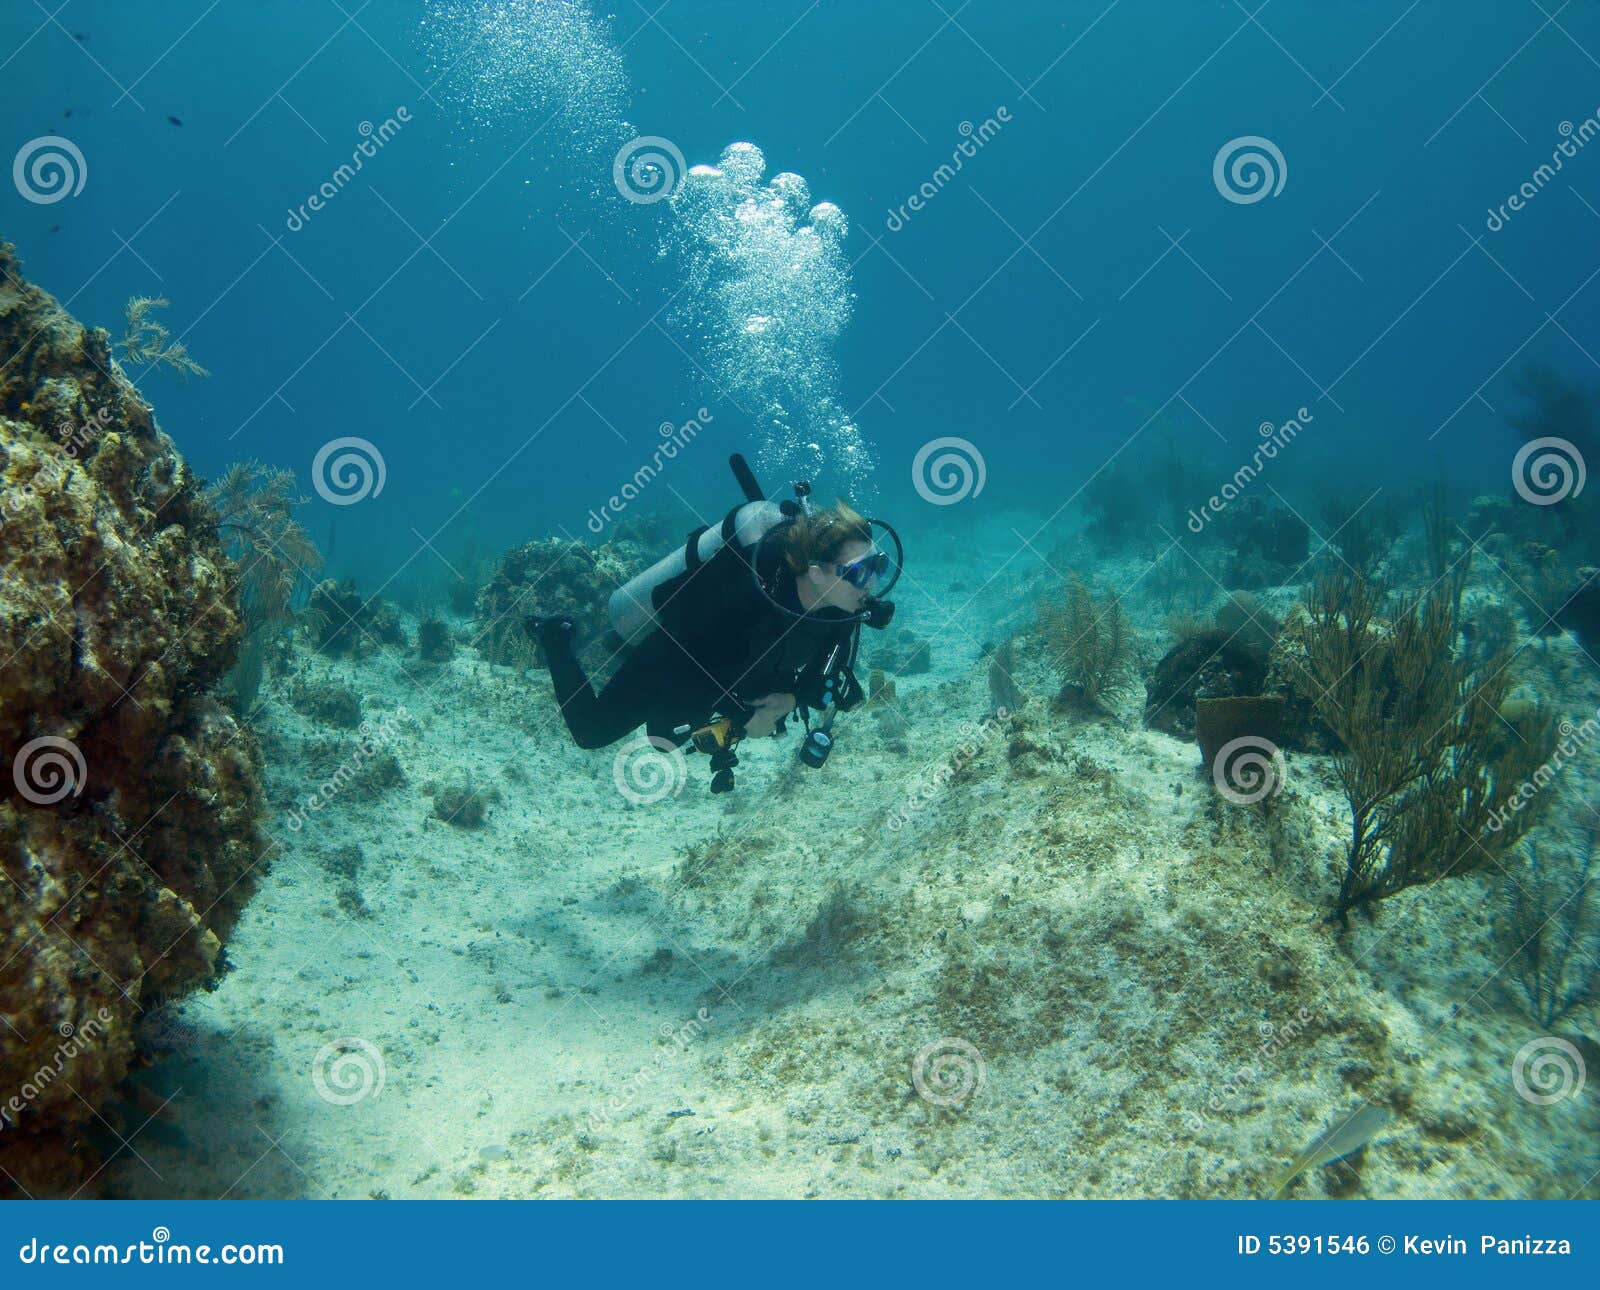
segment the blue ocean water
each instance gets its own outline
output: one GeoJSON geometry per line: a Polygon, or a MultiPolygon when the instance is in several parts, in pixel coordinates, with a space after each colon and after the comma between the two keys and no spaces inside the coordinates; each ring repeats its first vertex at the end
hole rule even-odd
{"type": "MultiPolygon", "coordinates": [[[[71,200],[41,206],[6,193],[6,228],[34,274],[82,316],[116,330],[129,295],[165,294],[170,325],[213,376],[181,385],[158,375],[161,422],[206,475],[245,455],[308,473],[320,445],[353,434],[380,447],[388,474],[382,494],[350,513],[313,499],[307,526],[334,535],[337,569],[386,582],[402,549],[412,572],[443,572],[418,535],[448,555],[470,526],[496,549],[536,531],[573,532],[653,451],[658,426],[707,407],[717,420],[694,454],[672,470],[672,488],[707,514],[726,504],[725,451],[761,448],[763,409],[732,406],[702,377],[706,345],[656,315],[685,274],[681,255],[661,254],[670,206],[628,203],[611,184],[615,151],[637,134],[668,138],[693,166],[744,140],[847,212],[852,316],[837,337],[838,399],[873,450],[880,504],[904,515],[915,504],[910,461],[929,438],[960,434],[983,451],[986,503],[1055,509],[1115,452],[1143,453],[1155,411],[1225,463],[1268,421],[1308,407],[1318,420],[1273,484],[1289,496],[1332,469],[1379,485],[1427,470],[1442,455],[1462,477],[1497,484],[1506,472],[1505,365],[1515,354],[1586,366],[1598,340],[1588,291],[1596,188],[1585,153],[1497,234],[1485,222],[1595,107],[1587,87],[1600,16],[1586,3],[1551,16],[1510,3],[1305,5],[1031,4],[953,7],[919,3],[622,6],[611,16],[578,14],[604,58],[518,45],[474,28],[473,6],[181,3],[140,8],[78,0],[54,19],[28,4],[5,8],[6,115],[16,140],[61,133],[83,152],[88,182],[71,200]],[[1281,192],[1249,205],[1222,199],[1212,173],[1219,148],[1248,135],[1269,139],[1283,157],[1281,192]],[[365,137],[404,107],[411,119],[297,232],[287,225],[365,137]],[[934,178],[976,126],[1009,116],[947,182],[934,178]],[[923,210],[894,214],[931,182],[923,210]]],[[[497,6],[536,24],[570,5],[497,6]]],[[[820,494],[852,487],[819,470],[820,494]]]]}
{"type": "MultiPolygon", "coordinates": [[[[874,710],[847,724],[827,779],[794,784],[792,748],[747,750],[738,797],[707,798],[698,758],[664,803],[604,754],[569,746],[540,670],[506,665],[467,605],[449,612],[456,653],[418,661],[422,614],[374,656],[286,645],[260,723],[275,821],[296,846],[228,947],[238,972],[186,1019],[206,1033],[182,1069],[213,1154],[152,1142],[171,1184],[123,1161],[106,1176],[121,1195],[217,1194],[250,1174],[253,1114],[290,1142],[238,1194],[1255,1195],[1293,1183],[1319,1195],[1594,1195],[1593,1005],[1535,1026],[1511,1004],[1475,887],[1443,880],[1339,941],[1324,922],[1350,828],[1329,744],[1295,745],[1281,804],[1220,806],[1156,698],[1077,708],[1040,631],[1071,567],[1127,595],[1146,683],[1210,612],[1287,620],[1311,558],[1255,566],[1213,537],[1235,498],[1296,518],[1355,560],[1323,503],[1388,499],[1408,525],[1384,571],[1410,590],[1430,580],[1418,489],[1445,471],[1458,520],[1478,494],[1541,518],[1515,417],[1531,365],[1593,390],[1600,361],[1600,5],[1474,0],[985,3],[932,0],[619,3],[606,12],[576,0],[174,0],[150,6],[76,0],[0,9],[0,102],[13,168],[0,190],[0,234],[71,314],[121,337],[125,302],[141,295],[207,374],[128,364],[164,429],[206,479],[245,459],[294,472],[325,573],[413,611],[441,611],[458,583],[475,593],[503,552],[551,535],[602,544],[620,521],[660,512],[674,536],[740,500],[727,457],[746,453],[773,494],[798,479],[892,521],[907,544],[899,634],[875,654],[874,710]],[[304,675],[394,728],[404,787],[344,798],[320,834],[282,812],[325,787],[350,738],[292,683],[304,675]],[[393,1091],[344,1119],[337,1075],[366,1057],[393,1091]],[[1567,1083],[1559,1099],[1530,1096],[1527,1070],[1552,1042],[1567,1083]],[[1013,636],[1022,693],[1006,695],[989,660],[1013,636]],[[334,948],[309,967],[290,950],[317,941],[338,909],[334,948]],[[466,834],[445,802],[471,801],[487,830],[466,834]],[[1379,1139],[1365,1184],[1339,1169],[1379,1139]],[[997,739],[994,701],[1027,713],[997,739]],[[995,1118],[958,1117],[986,1089],[995,1118]]],[[[1594,535],[1577,525],[1534,542],[1511,520],[1473,563],[1464,657],[1504,630],[1529,671],[1503,708],[1507,731],[1538,698],[1577,740],[1543,853],[1577,856],[1577,808],[1594,773],[1595,647],[1529,571],[1593,591],[1594,535]]],[[[1561,491],[1578,502],[1594,430],[1578,403],[1561,491]]]]}

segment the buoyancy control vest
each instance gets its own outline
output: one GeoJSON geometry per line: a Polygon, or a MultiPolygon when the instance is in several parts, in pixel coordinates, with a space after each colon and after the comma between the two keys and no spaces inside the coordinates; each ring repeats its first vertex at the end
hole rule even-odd
{"type": "Polygon", "coordinates": [[[702,566],[724,553],[750,568],[759,544],[774,528],[799,514],[797,503],[756,500],[731,509],[720,525],[704,526],[690,533],[684,543],[616,590],[609,599],[608,610],[613,627],[624,641],[632,644],[661,625],[661,614],[702,566]]]}

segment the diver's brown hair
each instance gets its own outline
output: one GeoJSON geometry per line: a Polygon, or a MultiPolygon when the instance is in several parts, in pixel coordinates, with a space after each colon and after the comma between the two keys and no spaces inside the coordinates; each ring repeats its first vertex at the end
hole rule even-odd
{"type": "Polygon", "coordinates": [[[871,524],[846,502],[839,499],[833,506],[797,518],[794,522],[780,527],[772,536],[794,573],[803,573],[811,564],[825,564],[836,560],[844,547],[852,541],[872,542],[871,524]]]}

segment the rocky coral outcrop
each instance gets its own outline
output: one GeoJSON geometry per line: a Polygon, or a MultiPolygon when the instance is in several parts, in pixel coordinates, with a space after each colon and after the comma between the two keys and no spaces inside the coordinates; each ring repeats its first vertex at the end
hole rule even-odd
{"type": "Polygon", "coordinates": [[[1145,725],[1182,738],[1193,738],[1196,699],[1201,698],[1260,694],[1268,669],[1267,652],[1259,644],[1223,627],[1202,628],[1182,637],[1162,659],[1146,682],[1145,725]]]}
{"type": "Polygon", "coordinates": [[[308,607],[317,622],[316,641],[318,648],[328,654],[359,657],[372,652],[381,652],[385,646],[404,648],[407,643],[398,612],[393,606],[377,597],[363,598],[352,578],[341,581],[326,579],[313,588],[308,607]]]}
{"type": "Polygon", "coordinates": [[[1277,586],[1293,578],[1306,562],[1309,552],[1309,530],[1306,522],[1285,507],[1251,496],[1235,502],[1219,517],[1218,530],[1229,550],[1223,560],[1222,579],[1229,588],[1243,589],[1277,586]]]}
{"type": "Polygon", "coordinates": [[[490,582],[478,593],[476,637],[481,653],[492,662],[522,667],[542,663],[538,647],[526,637],[521,621],[528,615],[566,615],[576,620],[578,641],[589,643],[609,629],[606,607],[610,594],[647,564],[642,550],[630,542],[611,542],[595,547],[579,541],[555,537],[528,542],[504,554],[490,582]]]}
{"type": "Polygon", "coordinates": [[[0,243],[0,871],[0,1189],[50,1195],[74,1191],[96,1166],[80,1132],[129,1069],[141,1009],[213,979],[221,965],[221,945],[252,889],[268,843],[260,832],[259,752],[253,739],[210,694],[236,657],[241,631],[229,570],[199,485],[135,388],[113,361],[106,332],[81,326],[49,295],[23,280],[12,246],[0,243]]]}

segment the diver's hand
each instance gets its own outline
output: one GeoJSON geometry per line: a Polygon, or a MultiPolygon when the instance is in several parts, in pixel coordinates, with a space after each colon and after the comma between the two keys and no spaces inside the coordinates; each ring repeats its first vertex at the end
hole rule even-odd
{"type": "Polygon", "coordinates": [[[777,722],[787,716],[795,708],[796,696],[791,693],[774,693],[756,700],[751,718],[746,722],[745,733],[747,737],[766,737],[774,733],[777,722]]]}

